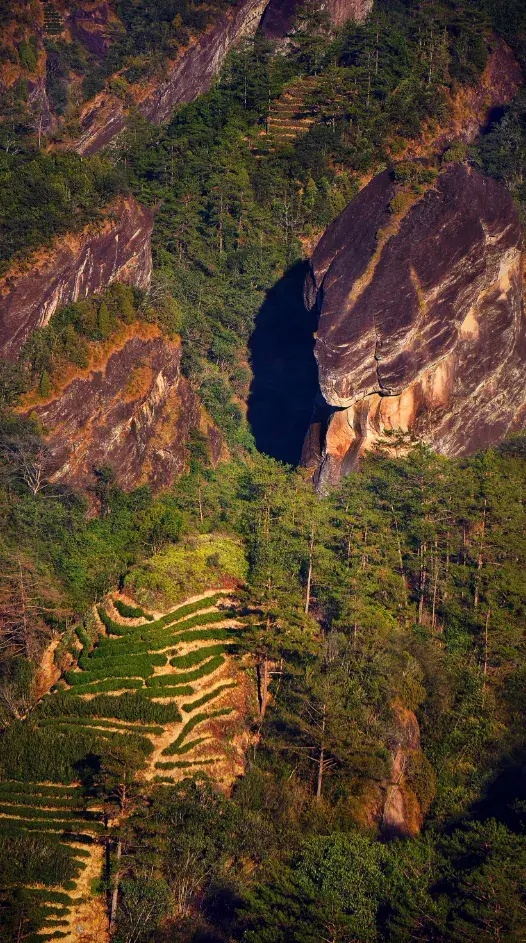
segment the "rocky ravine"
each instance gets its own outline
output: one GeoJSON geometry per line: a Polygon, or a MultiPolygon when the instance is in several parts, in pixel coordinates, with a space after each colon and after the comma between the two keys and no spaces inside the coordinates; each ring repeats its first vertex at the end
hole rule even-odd
{"type": "Polygon", "coordinates": [[[521,428],[525,421],[526,349],[523,292],[523,235],[517,211],[509,193],[498,183],[461,164],[453,164],[440,174],[437,181],[400,218],[390,212],[390,203],[400,188],[387,171],[374,178],[327,230],[314,253],[305,289],[307,307],[317,306],[320,317],[315,349],[321,393],[317,411],[304,446],[303,463],[314,470],[321,487],[351,470],[362,450],[370,448],[388,430],[409,430],[438,451],[449,456],[466,454],[500,440],[507,432],[521,428]]]}
{"type": "Polygon", "coordinates": [[[32,331],[47,324],[55,311],[62,305],[98,293],[115,281],[127,283],[146,289],[150,282],[152,268],[151,237],[153,226],[153,214],[132,197],[118,200],[109,210],[106,219],[98,225],[92,224],[82,232],[59,238],[52,249],[35,254],[24,263],[13,266],[0,281],[0,357],[15,357],[32,331]]]}
{"type": "Polygon", "coordinates": [[[46,402],[29,398],[22,407],[23,413],[35,415],[41,424],[48,449],[45,472],[54,481],[62,481],[83,489],[94,485],[93,469],[105,466],[114,468],[119,486],[129,489],[146,482],[155,490],[170,485],[176,475],[185,470],[187,434],[197,427],[207,436],[212,460],[217,461],[221,455],[222,441],[218,432],[202,414],[199,401],[180,371],[181,347],[179,341],[169,341],[155,326],[134,324],[117,339],[109,342],[96,361],[85,370],[75,369],[46,402]]]}

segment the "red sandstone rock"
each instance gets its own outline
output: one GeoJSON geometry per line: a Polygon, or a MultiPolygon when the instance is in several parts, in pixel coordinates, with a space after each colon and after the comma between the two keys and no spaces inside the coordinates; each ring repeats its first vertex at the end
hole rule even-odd
{"type": "Polygon", "coordinates": [[[361,451],[371,447],[388,429],[408,430],[440,452],[450,456],[466,454],[497,441],[520,425],[526,385],[526,340],[522,289],[523,235],[517,210],[506,188],[463,165],[450,165],[399,221],[393,218],[388,207],[398,188],[388,171],[377,176],[351,203],[326,232],[315,251],[304,291],[309,309],[316,303],[321,314],[315,350],[323,399],[305,445],[303,462],[316,467],[321,486],[351,469],[361,451]]]}
{"type": "Polygon", "coordinates": [[[152,270],[151,239],[153,216],[150,210],[142,206],[133,198],[117,200],[105,221],[98,226],[92,225],[81,233],[60,238],[52,249],[29,259],[23,270],[10,270],[0,281],[0,357],[15,357],[32,331],[47,324],[55,310],[63,304],[100,292],[115,280],[144,288],[149,285],[152,270]]]}
{"type": "Polygon", "coordinates": [[[103,360],[84,371],[80,371],[45,403],[27,406],[25,410],[36,415],[41,422],[49,449],[49,473],[53,481],[66,483],[85,489],[94,484],[93,469],[108,465],[114,469],[119,485],[127,490],[147,482],[154,490],[170,485],[176,475],[184,470],[186,459],[186,443],[191,429],[200,428],[208,437],[212,460],[217,461],[221,455],[222,441],[218,431],[202,417],[199,401],[180,371],[181,349],[179,341],[169,341],[155,327],[134,325],[123,339],[116,343],[103,360]]]}
{"type": "MultiPolygon", "coordinates": [[[[262,29],[269,39],[280,39],[286,36],[293,26],[296,12],[301,5],[300,0],[270,0],[265,11],[262,21],[262,29]]],[[[373,4],[372,0],[320,0],[319,6],[328,12],[331,22],[336,26],[343,25],[347,20],[353,19],[361,23],[370,11],[373,4]]]]}
{"type": "MultiPolygon", "coordinates": [[[[241,39],[257,29],[268,0],[242,0],[218,17],[214,25],[189,45],[169,67],[166,77],[150,91],[137,103],[138,111],[156,125],[168,121],[177,105],[193,101],[210,87],[230,49],[241,39]]],[[[81,118],[82,134],[73,146],[82,155],[93,154],[108,144],[124,127],[126,115],[123,103],[116,97],[107,93],[100,93],[85,109],[81,118]]]]}

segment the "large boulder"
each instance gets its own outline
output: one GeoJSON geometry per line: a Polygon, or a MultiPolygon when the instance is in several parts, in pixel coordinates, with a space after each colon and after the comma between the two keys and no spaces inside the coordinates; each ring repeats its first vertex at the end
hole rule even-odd
{"type": "Polygon", "coordinates": [[[314,253],[305,288],[306,307],[318,306],[319,318],[315,355],[318,363],[320,391],[318,410],[305,444],[303,463],[315,468],[320,484],[333,482],[353,467],[359,455],[391,430],[410,431],[441,453],[451,456],[467,454],[499,440],[524,422],[526,351],[523,293],[523,234],[516,206],[506,188],[461,163],[448,166],[422,195],[395,199],[401,188],[388,170],[370,181],[326,232],[314,253]],[[395,211],[405,203],[405,212],[395,211]]]}
{"type": "Polygon", "coordinates": [[[152,271],[151,238],[153,223],[153,213],[132,197],[119,199],[109,210],[103,222],[89,226],[80,233],[67,235],[57,240],[53,248],[39,252],[27,260],[12,267],[0,281],[0,357],[15,357],[33,330],[45,326],[58,308],[68,303],[100,292],[116,281],[126,283],[142,288],[148,288],[152,271]]]}

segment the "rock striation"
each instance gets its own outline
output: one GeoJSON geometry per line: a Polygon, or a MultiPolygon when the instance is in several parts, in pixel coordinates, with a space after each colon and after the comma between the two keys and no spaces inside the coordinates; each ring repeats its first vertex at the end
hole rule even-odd
{"type": "Polygon", "coordinates": [[[70,234],[58,240],[52,249],[31,257],[23,268],[12,268],[0,281],[0,357],[15,357],[33,330],[46,325],[57,308],[69,302],[98,293],[116,280],[142,288],[148,288],[152,272],[151,239],[153,224],[153,213],[132,198],[120,198],[110,209],[105,219],[98,225],[92,225],[79,234],[70,234]]]}
{"type": "MultiPolygon", "coordinates": [[[[169,120],[175,107],[180,104],[192,102],[210,87],[230,49],[244,37],[256,31],[268,0],[240,0],[217,18],[212,27],[192,41],[169,66],[165,77],[152,87],[143,91],[136,103],[139,113],[155,124],[161,124],[169,120]]],[[[90,102],[80,117],[82,132],[72,147],[81,155],[91,155],[108,145],[125,127],[126,111],[124,103],[114,95],[104,92],[90,102]]]]}
{"type": "MultiPolygon", "coordinates": [[[[269,39],[278,40],[284,38],[293,28],[296,14],[301,5],[300,0],[270,0],[265,11],[261,24],[264,33],[269,39]]],[[[372,8],[374,0],[319,0],[319,7],[326,11],[335,26],[340,26],[350,19],[360,22],[364,20],[372,8]]]]}
{"type": "Polygon", "coordinates": [[[313,469],[322,488],[353,468],[360,454],[392,430],[409,431],[441,453],[451,456],[467,454],[497,441],[522,425],[526,395],[526,340],[523,295],[523,234],[517,210],[507,189],[463,164],[452,164],[443,171],[424,194],[414,198],[399,216],[393,210],[400,187],[386,170],[367,185],[327,230],[313,255],[305,287],[306,307],[317,307],[320,316],[314,355],[318,363],[320,394],[317,411],[304,446],[302,463],[313,469]]]}
{"type": "Polygon", "coordinates": [[[190,431],[196,427],[207,435],[212,461],[217,461],[221,455],[222,441],[218,432],[202,415],[199,400],[180,371],[181,346],[179,341],[169,341],[155,326],[135,324],[110,345],[90,367],[66,379],[46,402],[27,402],[21,410],[36,417],[41,424],[48,450],[46,472],[54,482],[63,482],[85,490],[94,484],[94,469],[109,466],[114,469],[118,484],[126,490],[147,482],[154,490],[170,485],[176,475],[184,470],[186,459],[186,445],[190,431]]]}

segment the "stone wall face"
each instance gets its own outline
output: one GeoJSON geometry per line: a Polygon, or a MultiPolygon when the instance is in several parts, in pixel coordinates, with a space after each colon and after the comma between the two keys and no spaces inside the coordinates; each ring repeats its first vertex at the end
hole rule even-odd
{"type": "Polygon", "coordinates": [[[24,270],[11,270],[0,281],[0,356],[13,358],[33,331],[46,325],[55,311],[61,306],[104,290],[113,282],[119,281],[143,288],[148,288],[152,272],[151,239],[153,216],[149,209],[140,205],[134,198],[120,199],[111,207],[107,218],[99,227],[91,226],[81,233],[60,238],[52,249],[31,257],[24,270]]]}
{"type": "Polygon", "coordinates": [[[333,482],[353,467],[358,456],[391,429],[409,431],[445,455],[461,455],[489,445],[521,425],[525,399],[526,349],[522,277],[522,226],[510,195],[500,184],[459,163],[448,167],[423,197],[417,199],[401,219],[394,220],[388,207],[398,188],[388,171],[377,176],[352,202],[327,231],[314,253],[305,288],[306,306],[318,305],[319,327],[315,349],[324,419],[315,419],[304,453],[305,464],[316,465],[321,482],[333,482]]]}

